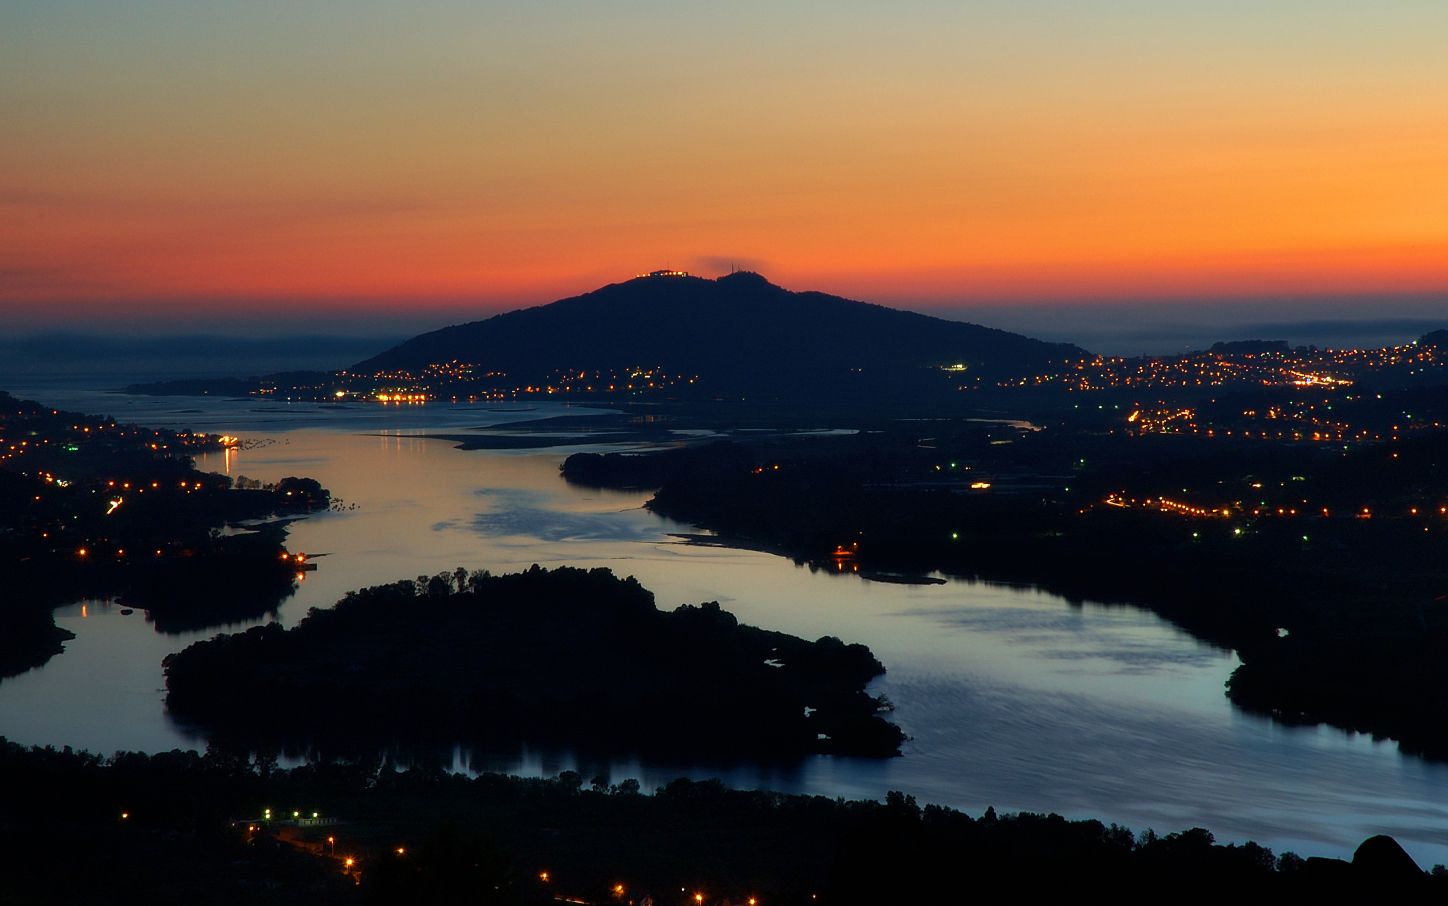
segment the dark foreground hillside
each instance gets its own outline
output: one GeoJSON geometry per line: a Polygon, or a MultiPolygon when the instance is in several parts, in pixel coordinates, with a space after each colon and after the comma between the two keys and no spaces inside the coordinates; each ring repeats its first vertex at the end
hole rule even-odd
{"type": "Polygon", "coordinates": [[[5,854],[0,900],[7,904],[352,903],[449,904],[639,903],[649,895],[655,904],[850,904],[957,904],[999,889],[1029,894],[1108,891],[1127,900],[1330,894],[1411,902],[1444,895],[1444,872],[1422,873],[1389,837],[1371,838],[1349,862],[1275,854],[1255,844],[1221,846],[1202,828],[1162,835],[1049,815],[968,815],[892,792],[884,803],[727,790],[715,782],[676,781],[648,796],[630,781],[613,786],[566,773],[550,781],[483,775],[474,779],[427,770],[398,771],[376,760],[278,770],[273,762],[222,753],[119,754],[108,759],[65,751],[29,750],[0,741],[0,770],[7,792],[0,800],[0,846],[5,854]]]}

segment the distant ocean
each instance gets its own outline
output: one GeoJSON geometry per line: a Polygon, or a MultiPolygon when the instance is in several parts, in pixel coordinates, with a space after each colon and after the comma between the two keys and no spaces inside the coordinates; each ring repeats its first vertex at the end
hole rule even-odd
{"type": "Polygon", "coordinates": [[[1088,326],[1073,330],[1043,325],[1034,330],[1022,326],[994,325],[1045,340],[1074,343],[1093,352],[1106,355],[1167,355],[1207,349],[1215,342],[1252,339],[1283,340],[1294,346],[1311,345],[1338,348],[1375,348],[1408,343],[1433,330],[1448,327],[1448,319],[1425,320],[1267,322],[1217,326],[1205,324],[1144,324],[1107,328],[1088,326]]]}
{"type": "MultiPolygon", "coordinates": [[[[1448,303],[1407,306],[1385,306],[1381,317],[1363,318],[1364,305],[1311,308],[1267,301],[1257,305],[1215,303],[1199,306],[1158,303],[1008,304],[946,308],[901,305],[937,317],[972,322],[1049,341],[1073,343],[1092,352],[1109,355],[1168,355],[1209,348],[1214,342],[1247,339],[1286,340],[1293,345],[1377,347],[1407,343],[1432,330],[1448,328],[1448,303]]],[[[406,335],[339,336],[318,332],[272,336],[212,334],[184,335],[135,335],[68,332],[0,336],[0,387],[52,377],[100,388],[153,379],[256,376],[283,371],[342,369],[406,340],[406,335]]]]}
{"type": "Polygon", "coordinates": [[[1275,299],[1192,302],[1166,301],[995,304],[945,307],[907,306],[927,314],[977,323],[1050,341],[1074,343],[1093,352],[1111,355],[1164,355],[1206,349],[1216,342],[1249,339],[1285,340],[1294,345],[1316,345],[1322,347],[1379,347],[1408,343],[1433,330],[1448,328],[1448,297],[1436,298],[1407,298],[1275,299]]]}
{"type": "Polygon", "coordinates": [[[248,377],[284,371],[341,369],[397,344],[406,337],[303,335],[272,337],[210,335],[164,336],[135,336],[68,333],[47,333],[26,336],[0,337],[0,389],[22,378],[27,384],[38,378],[91,381],[98,389],[154,379],[230,377],[248,377]]]}

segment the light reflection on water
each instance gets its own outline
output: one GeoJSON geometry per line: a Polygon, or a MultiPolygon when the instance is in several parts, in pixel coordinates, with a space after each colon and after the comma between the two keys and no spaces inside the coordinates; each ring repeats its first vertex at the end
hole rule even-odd
{"type": "MultiPolygon", "coordinates": [[[[1071,605],[1049,594],[984,584],[897,585],[813,571],[767,553],[681,545],[670,533],[691,531],[641,510],[646,495],[574,488],[560,481],[556,466],[568,452],[465,452],[416,434],[426,429],[448,431],[568,411],[553,405],[531,412],[462,406],[354,410],[190,399],[166,400],[51,394],[45,401],[146,422],[269,437],[275,442],[231,454],[230,472],[264,480],[311,474],[356,508],[314,515],[293,525],[289,547],[323,557],[278,615],[287,625],[357,587],[464,566],[504,571],[540,564],[602,565],[640,578],[664,607],[715,599],[747,622],[812,638],[827,634],[869,644],[891,671],[877,686],[897,705],[895,717],[912,737],[902,758],[883,761],[820,757],[789,766],[645,763],[629,758],[532,749],[490,755],[456,752],[456,766],[547,776],[566,769],[659,785],[678,775],[719,776],[736,785],[845,796],[880,797],[888,788],[978,812],[987,805],[1095,817],[1165,832],[1200,824],[1225,840],[1250,838],[1307,854],[1345,855],[1369,833],[1392,832],[1424,865],[1448,859],[1448,768],[1401,756],[1393,745],[1322,728],[1287,728],[1235,711],[1223,697],[1222,683],[1236,662],[1234,655],[1201,644],[1147,613],[1128,608],[1071,605]]],[[[57,621],[78,635],[48,666],[0,684],[0,733],[22,743],[158,750],[205,744],[166,719],[161,704],[160,658],[209,632],[164,637],[138,613],[123,617],[116,606],[90,602],[60,610],[57,621]]],[[[218,453],[200,464],[219,471],[227,465],[218,453]]]]}

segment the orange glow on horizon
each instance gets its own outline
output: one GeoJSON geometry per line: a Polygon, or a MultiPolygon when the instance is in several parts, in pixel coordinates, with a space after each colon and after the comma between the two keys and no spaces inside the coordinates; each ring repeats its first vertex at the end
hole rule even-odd
{"type": "Polygon", "coordinates": [[[44,316],[113,310],[159,318],[208,305],[281,315],[303,302],[309,310],[503,310],[551,301],[662,266],[717,276],[735,259],[785,286],[921,307],[959,303],[1448,292],[1448,129],[1441,111],[1448,61],[1438,47],[1448,10],[1430,5],[1232,11],[1210,5],[1163,4],[1148,14],[1068,4],[1045,16],[1031,5],[919,4],[908,10],[862,9],[825,21],[803,9],[781,8],[768,15],[644,2],[637,10],[590,9],[566,18],[539,7],[504,15],[486,5],[431,5],[406,20],[384,10],[359,17],[321,0],[273,18],[244,7],[171,10],[160,28],[154,10],[71,19],[37,4],[0,34],[0,81],[19,87],[3,100],[11,139],[0,146],[0,310],[44,316]]]}
{"type": "MultiPolygon", "coordinates": [[[[1389,245],[1124,257],[1114,250],[1078,250],[1061,243],[1050,248],[1059,258],[1029,257],[1026,250],[1004,250],[1001,261],[951,261],[949,248],[874,248],[868,257],[806,251],[756,266],[776,283],[795,290],[814,289],[869,301],[907,301],[913,307],[975,302],[1044,301],[1087,302],[1098,299],[1212,298],[1448,292],[1448,241],[1389,245]]],[[[281,315],[301,303],[314,310],[343,309],[394,313],[416,307],[430,310],[486,313],[540,304],[631,278],[638,262],[681,259],[619,247],[612,255],[587,241],[573,254],[531,268],[440,244],[413,257],[398,257],[381,248],[330,249],[305,261],[294,261],[304,249],[209,265],[204,251],[191,260],[161,254],[137,279],[101,286],[0,284],[0,307],[44,310],[61,300],[93,313],[117,309],[163,314],[171,309],[193,311],[197,299],[281,315]],[[352,256],[368,259],[366,266],[356,266],[352,256]]],[[[695,267],[700,276],[714,276],[727,270],[695,267]]]]}

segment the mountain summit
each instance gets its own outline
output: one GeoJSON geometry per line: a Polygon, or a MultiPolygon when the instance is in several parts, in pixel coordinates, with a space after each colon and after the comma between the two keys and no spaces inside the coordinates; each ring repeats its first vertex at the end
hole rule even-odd
{"type": "Polygon", "coordinates": [[[902,390],[916,386],[942,388],[950,377],[952,386],[1033,372],[1086,353],[1075,346],[1042,342],[1016,334],[813,292],[791,292],[752,272],[737,272],[712,280],[666,270],[604,287],[586,294],[422,334],[353,367],[352,372],[421,371],[431,364],[457,361],[531,380],[556,371],[656,367],[674,374],[697,375],[699,392],[789,395],[820,392],[841,386],[902,390]]]}

